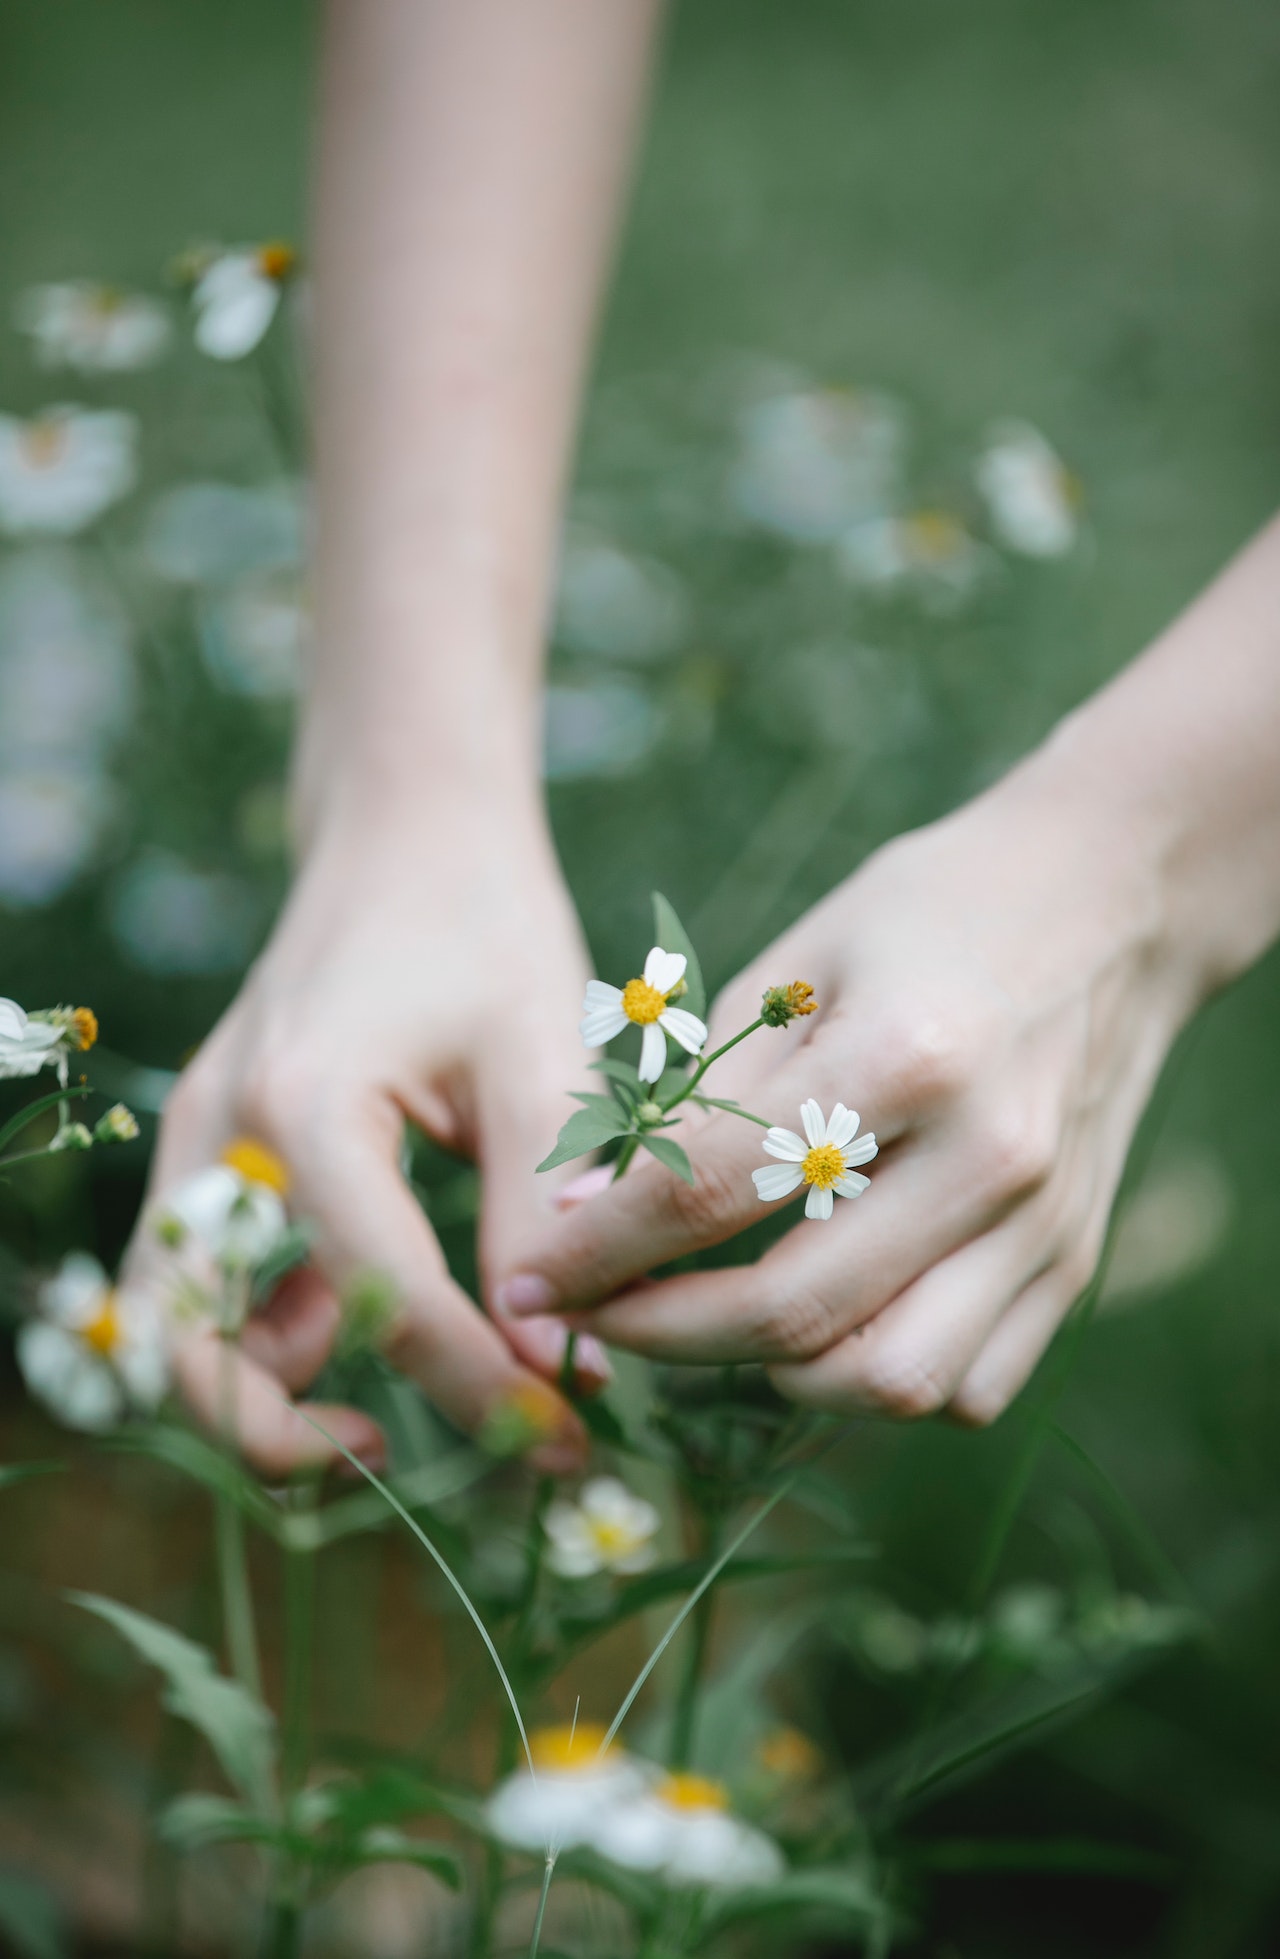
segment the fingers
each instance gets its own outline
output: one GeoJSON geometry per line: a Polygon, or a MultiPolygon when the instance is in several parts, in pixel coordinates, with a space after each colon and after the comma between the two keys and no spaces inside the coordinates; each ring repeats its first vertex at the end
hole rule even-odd
{"type": "Polygon", "coordinates": [[[340,1322],[340,1307],[332,1287],[313,1266],[304,1266],[288,1274],[274,1292],[269,1302],[247,1320],[240,1337],[240,1346],[262,1367],[274,1375],[292,1394],[300,1391],[316,1378],[330,1355],[340,1322]]]}
{"type": "Polygon", "coordinates": [[[996,1420],[1024,1387],[1091,1276],[1094,1260],[1073,1259],[1047,1272],[1018,1297],[976,1357],[951,1397],[949,1412],[965,1426],[986,1426],[996,1420]]]}
{"type": "MultiPolygon", "coordinates": [[[[270,1480],[283,1480],[299,1468],[328,1466],[343,1459],[340,1452],[286,1398],[277,1379],[240,1347],[203,1328],[189,1334],[174,1348],[173,1365],[177,1386],[198,1421],[210,1431],[228,1437],[252,1467],[270,1480]]],[[[318,1404],[304,1408],[321,1426],[375,1472],[385,1465],[385,1443],[376,1422],[354,1409],[318,1404]]]]}

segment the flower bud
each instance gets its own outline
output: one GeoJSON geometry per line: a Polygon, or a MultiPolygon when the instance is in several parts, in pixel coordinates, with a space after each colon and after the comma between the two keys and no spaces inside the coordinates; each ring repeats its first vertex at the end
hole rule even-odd
{"type": "Polygon", "coordinates": [[[100,1143],[130,1142],[139,1136],[139,1125],[132,1111],[124,1104],[118,1103],[107,1110],[100,1118],[94,1128],[94,1140],[100,1143]]]}
{"type": "Polygon", "coordinates": [[[87,1151],[93,1147],[94,1137],[85,1125],[77,1122],[64,1124],[58,1131],[49,1146],[50,1152],[73,1151],[87,1151]]]}
{"type": "Polygon", "coordinates": [[[767,989],[762,1000],[761,1017],[768,1026],[775,1027],[785,1026],[794,1018],[807,1015],[817,1010],[819,1004],[814,997],[814,989],[807,982],[795,981],[783,986],[767,989]]]}
{"type": "Polygon", "coordinates": [[[663,1119],[665,1112],[661,1105],[651,1100],[647,1100],[637,1105],[636,1116],[642,1124],[650,1125],[659,1123],[663,1119]]]}

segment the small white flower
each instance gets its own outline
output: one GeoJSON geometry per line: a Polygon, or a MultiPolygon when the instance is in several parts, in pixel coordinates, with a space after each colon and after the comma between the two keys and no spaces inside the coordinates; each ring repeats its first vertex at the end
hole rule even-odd
{"type": "Polygon", "coordinates": [[[759,1197],[767,1203],[785,1198],[804,1185],[810,1186],[804,1212],[808,1218],[830,1219],[834,1206],[834,1195],[853,1198],[869,1187],[870,1180],[854,1168],[871,1160],[877,1153],[876,1137],[871,1132],[857,1138],[859,1115],[837,1102],[829,1120],[811,1097],[800,1107],[805,1136],[781,1127],[771,1127],[763,1140],[763,1149],[781,1162],[755,1170],[752,1174],[759,1197]]]}
{"type": "Polygon", "coordinates": [[[166,490],[149,508],[142,539],[142,554],[151,573],[165,581],[183,585],[229,585],[242,578],[260,576],[298,567],[305,556],[307,524],[306,493],[302,485],[286,481],[254,488],[209,481],[191,481],[166,490]]]}
{"type": "Polygon", "coordinates": [[[886,592],[907,586],[934,610],[944,610],[960,604],[984,578],[994,555],[976,541],[956,518],[946,511],[922,509],[906,516],[877,518],[854,526],[838,540],[836,555],[840,569],[854,583],[886,592]]]}
{"type": "Polygon", "coordinates": [[[197,871],[167,853],[149,852],[124,871],[112,895],[109,914],[113,933],[129,961],[146,971],[162,975],[214,974],[238,969],[249,953],[256,921],[256,903],[251,885],[230,873],[197,871]]]}
{"type": "Polygon", "coordinates": [[[656,1508],[613,1477],[599,1477],[584,1485],[576,1501],[558,1499],[549,1506],[545,1525],[548,1542],[547,1561],[553,1571],[565,1578],[582,1578],[606,1571],[628,1574],[646,1570],[655,1556],[653,1540],[662,1522],[656,1508]]]}
{"type": "Polygon", "coordinates": [[[0,530],[13,534],[40,532],[69,535],[82,530],[131,489],[135,480],[137,425],[134,416],[116,411],[93,411],[58,405],[27,421],[0,414],[0,530]]]}
{"type": "Polygon", "coordinates": [[[798,543],[819,543],[835,539],[851,524],[870,517],[895,503],[905,440],[901,413],[896,404],[878,395],[835,389],[798,389],[775,393],[754,404],[743,419],[740,450],[730,481],[730,495],[741,513],[758,526],[798,543]]]}
{"type": "Polygon", "coordinates": [[[247,1271],[263,1263],[287,1232],[287,1216],[280,1191],[269,1184],[247,1176],[226,1161],[197,1172],[165,1198],[159,1217],[159,1230],[163,1241],[180,1248],[190,1236],[224,1270],[247,1271]]]}
{"type": "Polygon", "coordinates": [[[216,604],[202,609],[200,642],[203,659],[214,680],[229,692],[262,700],[285,700],[296,694],[301,686],[311,623],[297,577],[279,576],[246,581],[216,604]]]}
{"type": "Polygon", "coordinates": [[[654,1779],[640,1796],[602,1809],[588,1841],[601,1855],[626,1868],[653,1873],[669,1885],[734,1889],[773,1882],[786,1866],[778,1846],[769,1836],[729,1814],[727,1793],[720,1784],[697,1774],[675,1773],[654,1779]]]}
{"type": "Polygon", "coordinates": [[[662,734],[662,716],[644,688],[634,680],[612,677],[581,684],[548,686],[544,696],[544,773],[551,781],[571,781],[602,777],[616,778],[637,770],[647,759],[662,734]]]}
{"type": "Polygon", "coordinates": [[[85,768],[70,760],[38,767],[0,768],[0,901],[15,909],[41,905],[58,898],[87,866],[96,850],[112,800],[111,788],[96,767],[85,768]]]}
{"type": "Polygon", "coordinates": [[[609,541],[576,528],[566,534],[561,558],[554,630],[555,642],[575,653],[615,660],[651,660],[675,651],[687,634],[689,608],[679,579],[665,564],[628,555],[609,541]]]}
{"type": "Polygon", "coordinates": [[[529,1739],[536,1774],[518,1770],[502,1783],[486,1803],[486,1819],[492,1832],[510,1846],[534,1853],[569,1850],[592,1842],[602,1816],[616,1805],[640,1798],[646,1789],[646,1771],[620,1748],[612,1747],[601,1754],[604,1730],[595,1724],[580,1724],[535,1731],[529,1739]]]}
{"type": "Polygon", "coordinates": [[[26,1078],[38,1074],[43,1066],[55,1064],[63,1051],[65,1029],[44,1018],[31,1017],[15,1000],[0,997],[0,1079],[26,1078]]]}
{"type": "Polygon", "coordinates": [[[223,361],[240,360],[262,341],[278,309],[284,283],[296,267],[296,256],[289,246],[273,244],[241,248],[217,254],[201,269],[191,298],[196,315],[195,344],[206,356],[223,361]]]}
{"type": "Polygon", "coordinates": [[[16,325],[34,339],[37,358],[46,367],[68,366],[85,373],[134,370],[153,364],[166,350],[172,335],[168,311],[156,300],[87,280],[35,286],[20,296],[15,312],[16,325]]]}
{"type": "Polygon", "coordinates": [[[1080,495],[1077,483],[1045,437],[1028,422],[1008,421],[992,426],[987,445],[974,467],[978,488],[986,501],[995,535],[1011,550],[1032,557],[1046,558],[1064,555],[1072,549],[1078,536],[1080,495]]]}
{"type": "Polygon", "coordinates": [[[71,1253],[39,1293],[40,1316],[19,1329],[16,1352],[28,1389],[60,1420],[70,1427],[97,1432],[116,1426],[131,1408],[153,1411],[167,1392],[169,1374],[162,1321],[146,1296],[116,1293],[99,1263],[87,1253],[71,1253]]]}
{"type": "Polygon", "coordinates": [[[668,1034],[688,1052],[697,1055],[707,1039],[707,1026],[691,1012],[668,1005],[669,998],[681,986],[687,963],[685,956],[654,947],[646,959],[643,976],[631,979],[622,990],[594,979],[587,984],[580,1030],[586,1047],[593,1048],[606,1044],[633,1023],[643,1029],[642,1050],[638,1073],[643,1081],[658,1081],[666,1066],[667,1049],[664,1034],[668,1034]]]}

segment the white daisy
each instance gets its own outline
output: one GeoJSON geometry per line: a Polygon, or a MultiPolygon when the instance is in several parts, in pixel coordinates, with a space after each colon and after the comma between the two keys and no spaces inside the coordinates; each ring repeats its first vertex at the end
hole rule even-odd
{"type": "Polygon", "coordinates": [[[1041,431],[1026,422],[1009,421],[995,424],[988,434],[988,443],[974,467],[978,487],[987,504],[994,532],[1010,550],[1032,557],[1046,558],[1065,555],[1075,545],[1079,528],[1080,488],[1041,431]]]}
{"type": "Polygon", "coordinates": [[[896,404],[879,395],[836,389],[788,389],[756,402],[742,420],[740,450],[730,477],[730,496],[741,514],[757,526],[799,543],[819,543],[837,538],[849,525],[869,518],[896,503],[904,445],[903,417],[896,404]]]}
{"type": "Polygon", "coordinates": [[[54,406],[29,421],[0,414],[0,530],[12,534],[40,532],[70,535],[83,529],[132,488],[135,479],[137,425],[134,416],[118,411],[89,411],[70,406],[54,406]]]}
{"type": "Polygon", "coordinates": [[[278,309],[284,284],[296,268],[296,255],[288,245],[272,243],[218,253],[204,265],[196,281],[191,300],[196,314],[195,344],[206,356],[225,361],[241,359],[262,341],[278,309]]]}
{"type": "Polygon", "coordinates": [[[993,553],[977,542],[954,516],[945,511],[925,508],[905,516],[880,517],[854,525],[837,541],[836,558],[842,572],[855,584],[883,591],[909,588],[925,603],[940,611],[960,604],[979,585],[993,561],[993,553]]]}
{"type": "Polygon", "coordinates": [[[38,361],[45,367],[68,366],[85,373],[132,370],[151,365],[166,351],[172,333],[167,310],[156,300],[89,280],[34,286],[20,296],[14,313],[17,326],[32,337],[38,361]]]}
{"type": "Polygon", "coordinates": [[[698,1774],[679,1772],[655,1778],[641,1796],[600,1810],[589,1839],[591,1846],[610,1861],[631,1869],[652,1873],[673,1887],[691,1886],[735,1889],[776,1881],[786,1866],[781,1852],[772,1838],[728,1813],[728,1793],[721,1784],[698,1774]]]}
{"type": "Polygon", "coordinates": [[[181,1249],[191,1237],[225,1271],[244,1272],[262,1264],[286,1234],[289,1225],[283,1199],[288,1186],[288,1171],[275,1154],[247,1138],[229,1145],[221,1162],[194,1173],[165,1198],[157,1219],[158,1236],[175,1249],[181,1249]]]}
{"type": "Polygon", "coordinates": [[[631,979],[622,990],[594,979],[587,984],[580,1030],[586,1047],[593,1048],[606,1044],[633,1023],[643,1029],[642,1050],[638,1073],[643,1081],[657,1082],[666,1067],[667,1051],[664,1035],[668,1034],[688,1052],[697,1055],[707,1039],[707,1026],[691,1012],[667,1005],[670,998],[681,987],[687,963],[685,956],[653,947],[646,960],[642,977],[631,979]]]}
{"type": "Polygon", "coordinates": [[[547,1561],[552,1570],[566,1578],[582,1578],[606,1571],[627,1574],[643,1571],[653,1562],[655,1551],[653,1542],[661,1522],[658,1510],[615,1477],[599,1477],[584,1485],[575,1502],[559,1498],[549,1506],[545,1523],[548,1542],[547,1561]]]}
{"type": "Polygon", "coordinates": [[[102,1267],[89,1254],[69,1253],[57,1273],[40,1288],[40,1316],[21,1327],[17,1337],[17,1357],[28,1388],[60,1420],[70,1427],[97,1432],[116,1426],[131,1409],[152,1412],[167,1392],[169,1374],[162,1322],[153,1304],[141,1295],[116,1293],[102,1267]]]}
{"type": "Polygon", "coordinates": [[[535,1853],[566,1850],[592,1843],[601,1818],[619,1804],[637,1800],[646,1792],[646,1771],[618,1746],[601,1751],[605,1730],[593,1723],[536,1730],[529,1738],[535,1773],[522,1768],[504,1780],[486,1803],[486,1821],[495,1835],[512,1847],[535,1853]]]}
{"type": "Polygon", "coordinates": [[[830,1219],[834,1206],[834,1195],[857,1197],[871,1182],[853,1167],[870,1161],[878,1152],[873,1132],[857,1137],[859,1115],[837,1102],[828,1121],[812,1097],[800,1107],[805,1136],[781,1127],[771,1127],[763,1140],[763,1149],[781,1162],[754,1170],[752,1175],[759,1197],[767,1203],[785,1198],[804,1185],[810,1186],[804,1212],[809,1218],[830,1219]]]}
{"type": "Polygon", "coordinates": [[[31,1017],[15,1000],[0,997],[0,1080],[36,1076],[43,1066],[55,1063],[62,1049],[65,1030],[44,1019],[31,1017]]]}

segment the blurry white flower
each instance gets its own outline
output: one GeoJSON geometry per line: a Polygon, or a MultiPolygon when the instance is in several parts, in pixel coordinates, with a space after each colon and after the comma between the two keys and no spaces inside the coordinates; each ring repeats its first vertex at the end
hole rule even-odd
{"type": "Polygon", "coordinates": [[[98,1119],[93,1132],[95,1140],[102,1143],[123,1143],[135,1141],[141,1131],[136,1117],[126,1104],[118,1102],[114,1104],[98,1119]]]}
{"type": "Polygon", "coordinates": [[[647,1784],[644,1770],[618,1746],[601,1753],[605,1730],[595,1723],[534,1730],[529,1743],[537,1776],[524,1769],[510,1775],[486,1803],[486,1821],[495,1835],[513,1847],[536,1853],[549,1849],[568,1850],[591,1843],[602,1816],[618,1804],[641,1797],[647,1784]]]}
{"type": "Polygon", "coordinates": [[[10,769],[0,768],[0,902],[17,909],[44,904],[60,896],[90,862],[110,806],[110,787],[94,768],[85,769],[73,764],[54,764],[46,767],[10,769]]]}
{"type": "Polygon", "coordinates": [[[205,975],[235,970],[248,955],[258,912],[251,887],[231,874],[198,872],[165,853],[152,853],[130,868],[116,887],[111,908],[111,926],[124,953],[141,968],[161,975],[205,975]]]}
{"type": "Polygon", "coordinates": [[[255,488],[212,482],[196,482],[177,486],[159,497],[148,512],[141,550],[149,568],[156,576],[177,584],[229,584],[241,578],[294,567],[301,562],[305,550],[306,506],[304,489],[290,482],[255,488]]]}
{"type": "Polygon", "coordinates": [[[775,1881],[786,1867],[782,1854],[772,1838],[728,1813],[728,1795],[722,1785],[700,1775],[682,1772],[659,1777],[638,1797],[602,1808],[588,1842],[599,1854],[626,1868],[650,1872],[669,1885],[736,1889],[775,1881]]]}
{"type": "Polygon", "coordinates": [[[37,358],[46,367],[68,366],[84,373],[131,370],[151,365],[166,351],[172,334],[168,312],[157,300],[87,280],[35,286],[20,295],[15,312],[16,325],[34,339],[37,358]]]}
{"type": "Polygon", "coordinates": [[[124,624],[114,606],[88,584],[65,547],[39,547],[16,553],[0,569],[0,761],[89,759],[126,725],[133,697],[133,673],[124,624]]]}
{"type": "Polygon", "coordinates": [[[37,1075],[41,1068],[56,1061],[63,1047],[65,1030],[43,1017],[31,1017],[15,1000],[0,997],[0,1079],[22,1078],[37,1075]]]}
{"type": "Polygon", "coordinates": [[[285,1167],[273,1153],[252,1141],[244,1140],[229,1146],[221,1162],[196,1172],[165,1197],[157,1212],[156,1230],[163,1243],[178,1251],[192,1238],[224,1270],[245,1271],[261,1265],[285,1235],[289,1226],[283,1200],[289,1184],[285,1167]]]}
{"type": "Polygon", "coordinates": [[[988,1617],[991,1641],[1011,1658],[1029,1664],[1055,1657],[1061,1645],[1061,1635],[1066,1615],[1066,1603],[1061,1590],[1036,1582],[1006,1588],[993,1603],[988,1617]]]}
{"type": "Polygon", "coordinates": [[[987,572],[992,555],[979,544],[956,518],[943,511],[924,509],[907,516],[879,518],[853,526],[839,538],[836,554],[839,567],[852,582],[882,591],[909,586],[925,604],[946,610],[967,598],[987,572]]]}
{"type": "Polygon", "coordinates": [[[163,1324],[154,1306],[144,1296],[116,1292],[98,1262],[86,1253],[71,1253],[39,1291],[40,1317],[21,1326],[17,1338],[17,1357],[28,1388],[62,1423],[95,1433],[116,1426],[132,1407],[149,1413],[161,1402],[169,1384],[163,1324]]]}
{"type": "Polygon", "coordinates": [[[310,623],[297,580],[291,577],[245,582],[211,610],[202,622],[201,651],[212,677],[230,692],[262,700],[288,699],[296,694],[301,684],[310,623]]]}
{"type": "Polygon", "coordinates": [[[806,1184],[809,1188],[805,1211],[808,1218],[829,1219],[834,1209],[834,1195],[853,1198],[869,1187],[870,1180],[854,1168],[877,1155],[876,1138],[871,1132],[857,1138],[859,1116],[838,1102],[828,1121],[812,1097],[800,1107],[805,1136],[777,1126],[769,1129],[761,1145],[768,1154],[781,1160],[778,1165],[759,1168],[751,1173],[761,1200],[768,1202],[780,1200],[806,1184]]]}
{"type": "Polygon", "coordinates": [[[620,679],[607,679],[588,685],[552,685],[546,689],[544,708],[545,773],[551,781],[621,775],[641,765],[654,746],[662,726],[655,706],[639,685],[620,679]]]}
{"type": "Polygon", "coordinates": [[[1184,1282],[1210,1263],[1228,1238],[1235,1208],[1232,1187],[1222,1163],[1212,1156],[1195,1153],[1174,1160],[1150,1173],[1130,1199],[1121,1216],[1104,1283],[1102,1302],[1107,1311],[1134,1302],[1184,1282]]]}
{"type": "Polygon", "coordinates": [[[699,1054],[707,1038],[707,1026],[691,1012],[668,1005],[671,996],[681,990],[687,959],[654,946],[646,959],[643,976],[631,979],[622,990],[594,979],[586,985],[580,1029],[585,1046],[592,1048],[606,1044],[633,1023],[643,1030],[639,1075],[643,1081],[656,1082],[665,1070],[667,1051],[664,1035],[668,1034],[689,1053],[699,1054]]]}
{"type": "Polygon", "coordinates": [[[606,1571],[630,1575],[651,1566],[655,1554],[653,1540],[662,1522],[656,1508],[613,1477],[599,1477],[585,1484],[575,1502],[559,1498],[550,1505],[544,1522],[548,1542],[547,1561],[551,1569],[565,1578],[582,1578],[606,1571]]]}
{"type": "Polygon", "coordinates": [[[977,485],[986,502],[995,534],[1009,549],[1028,556],[1045,558],[1063,555],[1071,550],[1078,538],[1080,487],[1044,436],[1034,426],[1017,420],[994,424],[974,469],[977,485]]]}
{"type": "Polygon", "coordinates": [[[859,1612],[856,1624],[856,1636],[862,1651],[873,1666],[886,1673],[903,1674],[917,1670],[927,1657],[928,1635],[923,1623],[888,1600],[876,1600],[859,1612]]]}
{"type": "Polygon", "coordinates": [[[619,660],[655,658],[678,648],[687,628],[688,608],[681,583],[673,572],[659,563],[630,556],[610,543],[571,531],[565,540],[560,569],[554,637],[558,643],[575,652],[619,660]]]}
{"type": "Polygon", "coordinates": [[[136,474],[136,419],[127,413],[55,406],[29,421],[0,414],[0,530],[13,534],[41,532],[68,535],[82,530],[132,488],[136,474]]]}
{"type": "Polygon", "coordinates": [[[756,403],[743,418],[740,451],[730,479],[730,494],[739,511],[753,523],[795,541],[813,543],[834,539],[856,521],[878,514],[896,502],[904,442],[901,412],[882,396],[848,391],[788,391],[756,403]]]}
{"type": "Polygon", "coordinates": [[[265,335],[279,306],[283,286],[296,269],[296,253],[287,245],[272,243],[226,251],[215,256],[200,270],[191,299],[196,315],[195,344],[206,356],[225,361],[240,359],[253,350],[265,335]]]}

